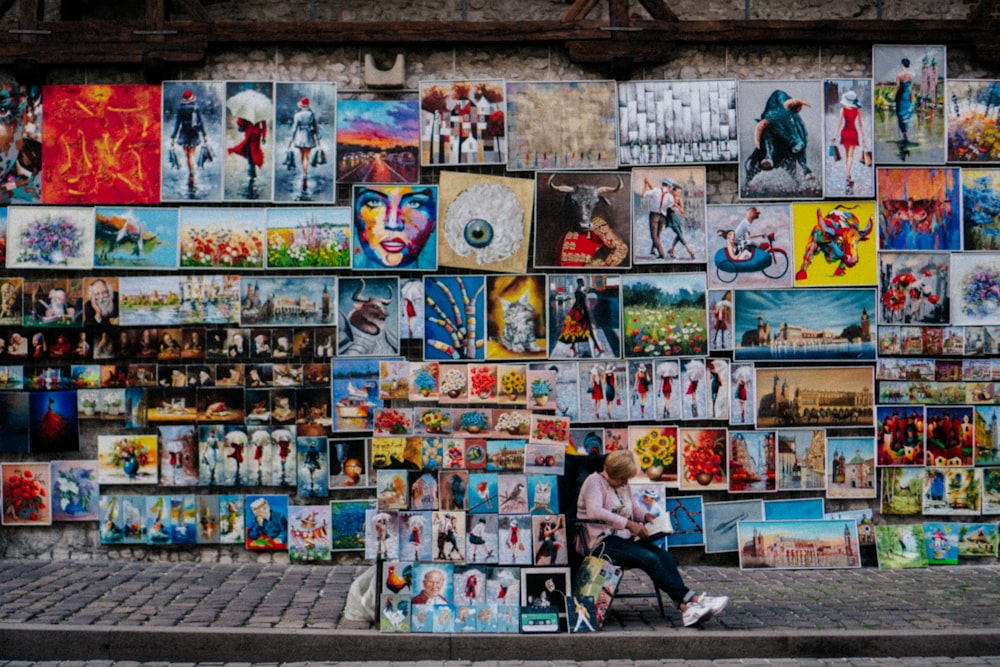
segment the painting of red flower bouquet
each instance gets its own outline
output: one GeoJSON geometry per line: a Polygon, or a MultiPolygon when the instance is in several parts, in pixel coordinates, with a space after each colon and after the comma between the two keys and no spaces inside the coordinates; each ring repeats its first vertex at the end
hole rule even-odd
{"type": "Polygon", "coordinates": [[[2,476],[2,525],[50,525],[52,521],[50,495],[51,477],[48,463],[5,463],[0,466],[0,476],[2,476]]]}
{"type": "Polygon", "coordinates": [[[711,429],[689,429],[681,428],[680,432],[681,446],[680,469],[680,490],[724,490],[728,489],[727,472],[727,430],[723,428],[711,429]]]}

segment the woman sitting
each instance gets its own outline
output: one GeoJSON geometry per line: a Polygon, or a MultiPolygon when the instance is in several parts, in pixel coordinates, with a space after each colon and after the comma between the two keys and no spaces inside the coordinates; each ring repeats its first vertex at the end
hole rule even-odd
{"type": "Polygon", "coordinates": [[[629,480],[637,474],[637,467],[633,453],[627,450],[618,450],[608,454],[602,472],[589,475],[581,487],[577,505],[577,517],[584,521],[587,549],[592,552],[603,545],[603,554],[617,565],[630,568],[638,568],[649,574],[657,588],[665,592],[682,612],[684,626],[691,626],[704,622],[725,608],[730,598],[697,594],[686,586],[670,553],[649,541],[645,524],[656,518],[633,503],[629,480]]]}

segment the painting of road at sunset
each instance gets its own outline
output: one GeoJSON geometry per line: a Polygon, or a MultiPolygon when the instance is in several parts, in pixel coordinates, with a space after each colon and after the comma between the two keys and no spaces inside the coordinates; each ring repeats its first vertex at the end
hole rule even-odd
{"type": "Polygon", "coordinates": [[[418,183],[419,117],[419,104],[415,101],[381,101],[341,100],[337,106],[337,181],[343,183],[418,183]]]}

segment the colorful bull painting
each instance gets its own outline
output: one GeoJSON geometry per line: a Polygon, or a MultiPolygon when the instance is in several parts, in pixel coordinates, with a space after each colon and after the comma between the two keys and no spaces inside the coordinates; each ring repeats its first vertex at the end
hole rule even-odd
{"type": "Polygon", "coordinates": [[[825,285],[836,286],[859,285],[874,285],[877,281],[875,206],[871,201],[825,201],[792,205],[795,243],[796,272],[795,284],[800,287],[825,285]]]}

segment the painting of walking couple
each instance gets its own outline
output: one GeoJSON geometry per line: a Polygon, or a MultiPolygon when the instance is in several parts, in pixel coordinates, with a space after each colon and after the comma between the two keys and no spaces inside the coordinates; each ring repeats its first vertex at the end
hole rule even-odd
{"type": "Polygon", "coordinates": [[[633,170],[632,193],[633,260],[635,264],[668,264],[706,261],[706,171],[704,167],[674,167],[670,168],[638,168],[633,170]]]}

